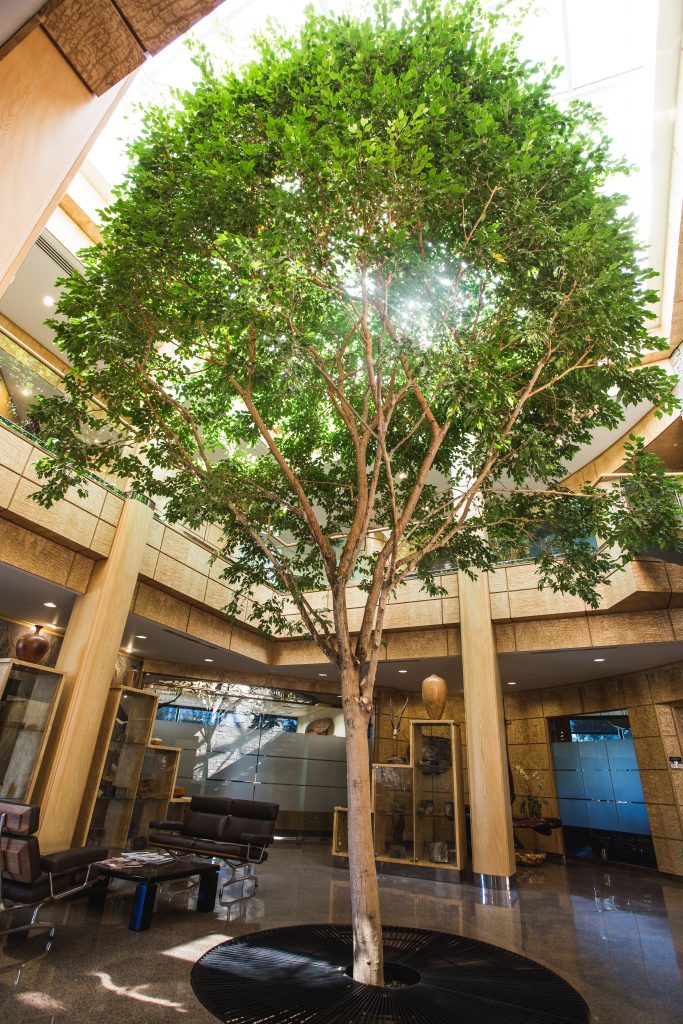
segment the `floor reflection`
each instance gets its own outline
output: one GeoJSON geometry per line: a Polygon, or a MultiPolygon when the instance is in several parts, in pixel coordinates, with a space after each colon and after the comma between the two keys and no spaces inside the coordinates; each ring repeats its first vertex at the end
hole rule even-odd
{"type": "MultiPolygon", "coordinates": [[[[105,1022],[123,1018],[129,1023],[191,1020],[200,1024],[215,1020],[196,1002],[189,983],[190,966],[214,944],[247,931],[296,923],[350,920],[348,874],[331,866],[328,851],[320,847],[275,848],[260,873],[257,895],[244,904],[218,909],[211,915],[193,913],[197,888],[162,889],[151,930],[139,934],[128,931],[132,890],[120,882],[99,912],[80,900],[51,907],[43,915],[58,926],[53,949],[40,959],[42,935],[4,948],[0,960],[0,1018],[3,1024],[105,1022]]],[[[683,884],[631,869],[607,870],[582,862],[565,867],[550,864],[520,871],[516,900],[500,902],[501,892],[489,901],[474,884],[451,885],[393,877],[380,880],[384,922],[456,932],[513,949],[547,965],[575,985],[591,1007],[595,1024],[641,1024],[680,1019],[683,955],[683,884]]]]}

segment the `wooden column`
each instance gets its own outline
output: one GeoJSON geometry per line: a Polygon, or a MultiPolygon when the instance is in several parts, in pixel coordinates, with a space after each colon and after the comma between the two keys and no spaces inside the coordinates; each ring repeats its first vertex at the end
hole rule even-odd
{"type": "Polygon", "coordinates": [[[0,59],[0,150],[2,157],[0,180],[0,296],[10,283],[18,267],[63,195],[97,136],[125,91],[126,81],[112,88],[100,97],[93,96],[42,29],[36,28],[0,59]]]}
{"type": "Polygon", "coordinates": [[[488,579],[484,573],[473,580],[461,572],[459,576],[460,611],[470,808],[474,873],[480,883],[489,888],[508,888],[515,876],[515,860],[507,760],[504,714],[494,630],[491,618],[488,579]]]}
{"type": "Polygon", "coordinates": [[[137,500],[127,500],[124,504],[109,557],[96,564],[86,593],[77,599],[66,631],[56,667],[64,673],[63,693],[53,729],[47,758],[40,778],[35,801],[41,805],[40,843],[44,852],[68,848],[71,843],[128,613],[130,609],[152,519],[152,509],[137,500]]]}

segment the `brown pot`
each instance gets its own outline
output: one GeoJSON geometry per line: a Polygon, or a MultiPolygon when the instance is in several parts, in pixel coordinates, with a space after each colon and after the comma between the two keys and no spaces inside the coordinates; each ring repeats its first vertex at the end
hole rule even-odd
{"type": "Polygon", "coordinates": [[[441,718],[444,712],[447,695],[447,689],[445,680],[437,675],[433,674],[425,678],[422,683],[422,698],[427,714],[428,719],[437,720],[441,718]]]}
{"type": "Polygon", "coordinates": [[[50,645],[50,639],[39,632],[43,627],[35,624],[33,633],[26,633],[19,637],[16,643],[16,657],[20,660],[32,663],[40,663],[48,652],[50,645]]]}

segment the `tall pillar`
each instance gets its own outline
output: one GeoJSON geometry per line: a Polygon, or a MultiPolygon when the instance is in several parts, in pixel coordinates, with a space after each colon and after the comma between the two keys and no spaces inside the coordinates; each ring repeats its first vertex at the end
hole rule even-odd
{"type": "Polygon", "coordinates": [[[509,888],[514,881],[515,861],[503,703],[494,631],[491,616],[488,577],[481,573],[473,580],[461,571],[459,579],[460,613],[468,760],[469,795],[473,856],[473,869],[478,882],[488,888],[509,888]]]}
{"type": "Polygon", "coordinates": [[[62,696],[52,731],[48,756],[40,777],[36,802],[41,804],[40,843],[44,852],[67,848],[71,843],[128,613],[130,609],[152,519],[152,509],[139,501],[130,499],[124,503],[109,557],[95,565],[87,591],[77,599],[63,641],[56,667],[65,673],[62,696]]]}
{"type": "Polygon", "coordinates": [[[0,149],[2,156],[0,179],[0,296],[10,283],[14,274],[49,217],[56,207],[96,138],[127,87],[127,81],[118,84],[99,97],[92,94],[44,31],[37,27],[0,59],[0,149]]]}

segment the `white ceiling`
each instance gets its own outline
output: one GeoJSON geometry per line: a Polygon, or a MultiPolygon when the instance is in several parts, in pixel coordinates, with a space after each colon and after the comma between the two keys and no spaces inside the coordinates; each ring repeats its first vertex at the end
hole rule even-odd
{"type": "Polygon", "coordinates": [[[4,43],[34,15],[39,9],[45,5],[46,0],[0,0],[0,46],[4,43]]]}

